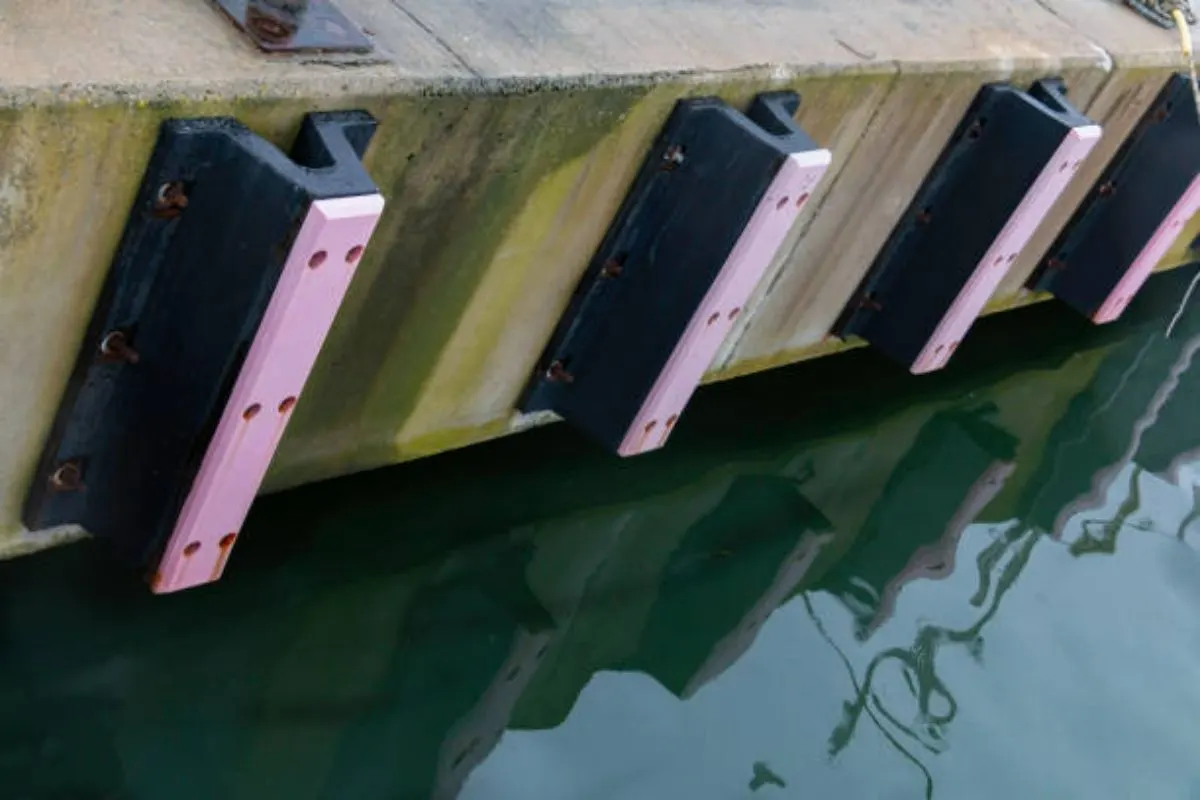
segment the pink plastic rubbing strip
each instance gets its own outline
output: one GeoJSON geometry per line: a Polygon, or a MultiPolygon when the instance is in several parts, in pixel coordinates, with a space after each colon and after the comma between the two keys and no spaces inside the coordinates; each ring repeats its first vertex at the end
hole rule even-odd
{"type": "Polygon", "coordinates": [[[933,334],[911,366],[910,371],[915,374],[927,373],[944,367],[1013,263],[1101,136],[1101,128],[1095,124],[1072,129],[1038,176],[935,329],[933,334]]]}
{"type": "Polygon", "coordinates": [[[277,285],[170,538],[151,587],[156,593],[167,593],[218,580],[294,408],[385,204],[380,194],[314,201],[296,238],[277,285]]]}
{"type": "Polygon", "coordinates": [[[832,161],[828,149],[791,154],[776,176],[688,325],[627,431],[618,449],[619,455],[628,456],[653,450],[663,445],[751,293],[776,254],[793,224],[832,161]]]}
{"type": "Polygon", "coordinates": [[[1196,176],[1192,182],[1137,256],[1091,319],[1096,325],[1111,322],[1119,318],[1131,300],[1137,293],[1177,238],[1182,228],[1200,208],[1200,176],[1196,176]]]}

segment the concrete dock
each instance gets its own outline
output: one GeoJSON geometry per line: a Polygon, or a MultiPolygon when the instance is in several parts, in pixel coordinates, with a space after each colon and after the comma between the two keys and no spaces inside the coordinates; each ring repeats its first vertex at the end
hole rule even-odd
{"type": "MultiPolygon", "coordinates": [[[[990,302],[992,313],[1039,300],[1021,287],[1039,258],[1181,59],[1177,39],[1112,0],[511,0],[340,0],[339,6],[375,39],[373,55],[264,55],[206,0],[8,0],[0,4],[0,443],[0,555],[18,555],[77,534],[72,531],[29,533],[19,523],[21,504],[162,119],[230,114],[282,147],[289,145],[305,112],[365,108],[381,121],[366,165],[388,200],[387,209],[272,466],[267,489],[277,489],[441,452],[551,421],[514,412],[517,397],[667,113],[681,96],[717,95],[740,107],[763,89],[793,88],[804,98],[797,119],[834,157],[833,166],[711,368],[707,380],[722,380],[847,348],[827,334],[983,82],[1063,77],[1075,105],[1105,127],[1104,137],[990,302]]],[[[1199,229],[1194,219],[1159,268],[1179,265],[1199,229]]]]}

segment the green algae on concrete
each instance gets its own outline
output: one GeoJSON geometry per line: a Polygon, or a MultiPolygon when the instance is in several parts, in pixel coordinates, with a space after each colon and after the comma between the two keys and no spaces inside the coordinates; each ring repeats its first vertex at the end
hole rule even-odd
{"type": "MultiPolygon", "coordinates": [[[[434,453],[453,444],[467,444],[528,423],[512,410],[546,341],[660,126],[680,96],[718,95],[740,106],[764,88],[760,79],[747,77],[723,82],[666,83],[650,87],[616,87],[475,99],[441,98],[420,110],[422,132],[399,148],[385,138],[374,145],[369,164],[381,176],[401,163],[390,189],[381,177],[390,204],[275,462],[269,484],[276,488],[434,453]],[[428,153],[417,143],[432,136],[428,153]]],[[[804,96],[800,122],[837,143],[857,138],[872,109],[861,98],[879,99],[892,79],[887,72],[793,80],[771,88],[795,88],[804,96]]],[[[379,108],[385,122],[402,112],[379,108]]]]}
{"type": "MultiPolygon", "coordinates": [[[[490,423],[493,419],[455,415],[466,389],[476,385],[505,326],[529,324],[511,315],[511,305],[548,283],[563,280],[563,260],[538,249],[547,235],[578,236],[553,229],[554,217],[545,205],[534,209],[534,231],[520,226],[521,240],[510,245],[509,229],[523,216],[517,198],[535,197],[549,175],[585,156],[646,90],[620,88],[579,95],[561,92],[469,99],[448,97],[424,101],[418,111],[406,102],[379,110],[384,120],[407,115],[418,135],[394,140],[383,135],[369,163],[389,202],[376,237],[310,381],[275,468],[286,477],[300,466],[301,480],[314,468],[320,477],[395,460],[395,438],[419,408],[430,382],[451,380],[449,388],[437,399],[441,420],[413,437],[490,423]],[[464,322],[483,286],[489,289],[482,308],[464,322]]],[[[519,361],[526,373],[540,351],[540,345],[499,355],[519,361]]],[[[553,208],[562,204],[561,190],[551,191],[548,201],[553,208]]],[[[543,319],[547,309],[533,309],[543,319]]]]}

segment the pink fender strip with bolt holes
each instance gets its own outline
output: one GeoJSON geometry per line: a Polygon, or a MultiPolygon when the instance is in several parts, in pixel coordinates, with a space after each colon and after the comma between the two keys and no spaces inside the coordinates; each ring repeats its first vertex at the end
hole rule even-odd
{"type": "Polygon", "coordinates": [[[1079,166],[1101,137],[1101,128],[1094,124],[1071,129],[975,269],[971,277],[958,295],[909,369],[914,374],[923,374],[940,369],[945,366],[1007,272],[1055,202],[1074,176],[1079,166]]]}
{"type": "Polygon", "coordinates": [[[1096,325],[1115,321],[1120,316],[1173,244],[1183,227],[1200,208],[1200,176],[1197,175],[1112,290],[1091,319],[1096,325]]]}
{"type": "Polygon", "coordinates": [[[278,283],[162,557],[151,587],[157,593],[168,593],[218,580],[342,301],[385,204],[381,194],[314,200],[296,238],[278,283]]]}
{"type": "Polygon", "coordinates": [[[758,282],[775,256],[803,207],[831,163],[831,153],[827,149],[790,154],[773,181],[655,382],[619,446],[618,452],[622,457],[640,454],[663,446],[693,393],[758,282]]]}

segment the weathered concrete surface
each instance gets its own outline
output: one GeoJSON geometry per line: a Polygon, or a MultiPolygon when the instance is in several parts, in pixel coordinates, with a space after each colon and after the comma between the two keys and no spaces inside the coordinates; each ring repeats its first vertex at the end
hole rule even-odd
{"type": "MultiPolygon", "coordinates": [[[[269,485],[275,488],[433,453],[544,421],[513,414],[511,406],[655,133],[678,97],[714,93],[740,104],[766,88],[794,87],[804,95],[799,121],[836,155],[834,167],[762,288],[711,377],[728,376],[837,349],[823,336],[982,81],[1065,75],[1078,105],[1106,96],[1110,60],[1142,59],[1146,86],[1166,75],[1172,39],[1119,8],[1111,44],[1054,4],[1022,0],[881,0],[865,3],[770,0],[734,4],[716,0],[509,0],[486,4],[463,0],[342,0],[343,8],[373,32],[380,49],[375,58],[265,58],[201,0],[11,1],[0,8],[0,382],[0,530],[14,533],[0,548],[42,542],[18,531],[19,504],[161,120],[171,116],[234,114],[271,140],[286,146],[306,110],[365,107],[382,120],[367,162],[390,204],[274,464],[269,485]],[[1123,26],[1147,38],[1125,43],[1123,26]]],[[[1105,0],[1075,0],[1084,19],[1105,0]]]]}

